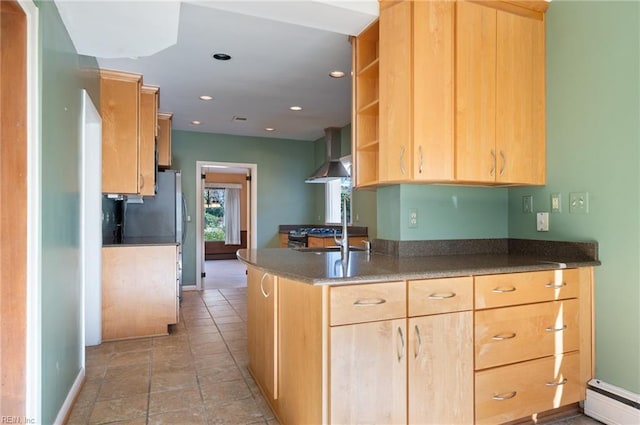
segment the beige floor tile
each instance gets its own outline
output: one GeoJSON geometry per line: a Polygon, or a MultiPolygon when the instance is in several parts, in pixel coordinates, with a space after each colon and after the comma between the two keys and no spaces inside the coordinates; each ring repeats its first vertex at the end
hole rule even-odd
{"type": "Polygon", "coordinates": [[[104,365],[95,366],[91,366],[87,365],[85,369],[85,375],[86,383],[90,383],[92,382],[99,381],[99,382],[103,380],[108,367],[105,363],[104,365]]]}
{"type": "Polygon", "coordinates": [[[253,398],[247,398],[245,399],[232,401],[221,404],[209,403],[205,402],[206,413],[209,420],[209,424],[221,425],[238,424],[236,425],[245,424],[264,423],[264,418],[257,404],[253,398]]]}
{"type": "Polygon", "coordinates": [[[177,373],[169,372],[167,373],[161,373],[153,374],[151,378],[151,392],[172,391],[172,390],[189,389],[197,388],[198,384],[196,376],[192,373],[177,373]]]}
{"type": "Polygon", "coordinates": [[[240,342],[244,344],[244,348],[246,349],[246,342],[247,334],[245,330],[237,330],[233,331],[224,331],[221,333],[224,340],[229,343],[229,342],[236,341],[240,342]]]}
{"type": "Polygon", "coordinates": [[[109,366],[118,366],[136,364],[144,364],[150,361],[151,354],[151,350],[146,350],[144,351],[138,351],[118,353],[114,353],[111,358],[109,362],[109,366]]]}
{"type": "Polygon", "coordinates": [[[133,420],[131,419],[144,418],[147,414],[148,394],[134,396],[104,401],[97,401],[89,418],[89,424],[100,424],[118,421],[133,420]]]}
{"type": "Polygon", "coordinates": [[[207,421],[204,413],[204,409],[202,407],[198,408],[190,408],[185,410],[163,413],[152,416],[150,415],[148,419],[148,425],[206,425],[207,421]]]}
{"type": "Polygon", "coordinates": [[[147,394],[149,391],[149,376],[144,377],[128,377],[111,380],[105,380],[102,384],[96,400],[100,401],[116,399],[143,394],[147,394]]]}
{"type": "Polygon", "coordinates": [[[130,364],[111,366],[108,367],[104,376],[104,380],[114,380],[126,378],[131,378],[135,379],[142,378],[148,378],[150,373],[149,363],[142,363],[140,364],[130,364]]]}
{"type": "Polygon", "coordinates": [[[182,389],[169,391],[150,393],[149,410],[149,416],[167,412],[183,410],[186,408],[203,408],[203,403],[199,388],[195,388],[191,389],[182,389]]]}
{"type": "Polygon", "coordinates": [[[93,406],[98,396],[102,383],[102,381],[94,381],[90,382],[85,382],[75,402],[75,407],[93,406]]]}
{"type": "Polygon", "coordinates": [[[195,365],[189,356],[178,359],[171,359],[169,360],[165,359],[161,359],[153,362],[151,367],[152,371],[152,374],[161,373],[190,373],[194,375],[196,374],[196,370],[195,365]]]}
{"type": "Polygon", "coordinates": [[[232,381],[217,382],[210,385],[201,385],[201,393],[204,401],[207,406],[218,404],[223,404],[248,398],[253,398],[252,394],[247,384],[244,380],[236,380],[232,381]]]}
{"type": "Polygon", "coordinates": [[[241,317],[236,314],[235,315],[216,318],[214,319],[216,324],[221,324],[238,323],[242,323],[244,322],[241,317]]]}
{"type": "Polygon", "coordinates": [[[214,385],[220,382],[239,380],[245,378],[237,367],[226,367],[213,365],[210,367],[202,368],[197,371],[198,381],[201,386],[206,385],[214,385]]]}
{"type": "Polygon", "coordinates": [[[191,346],[191,351],[194,356],[200,356],[212,354],[227,353],[228,349],[226,343],[223,341],[218,341],[216,342],[208,342],[191,346]]]}
{"type": "Polygon", "coordinates": [[[191,332],[189,336],[190,345],[195,346],[207,343],[218,342],[222,342],[223,340],[222,335],[218,332],[200,332],[201,328],[197,328],[191,332]]]}
{"type": "Polygon", "coordinates": [[[211,354],[199,356],[194,356],[194,362],[197,370],[199,370],[212,367],[212,366],[227,367],[235,367],[236,365],[235,361],[231,354],[227,353],[220,353],[218,354],[211,354]]]}
{"type": "Polygon", "coordinates": [[[80,406],[76,403],[72,410],[67,422],[66,425],[84,425],[88,423],[90,415],[95,405],[92,403],[88,405],[80,406]]]}
{"type": "Polygon", "coordinates": [[[218,324],[218,327],[221,333],[232,331],[245,331],[246,333],[247,327],[247,326],[245,322],[237,322],[235,323],[224,323],[218,324]]]}
{"type": "Polygon", "coordinates": [[[150,349],[152,345],[152,338],[142,338],[138,339],[134,339],[130,340],[118,341],[114,342],[114,351],[119,353],[135,351],[141,351],[150,349]]]}

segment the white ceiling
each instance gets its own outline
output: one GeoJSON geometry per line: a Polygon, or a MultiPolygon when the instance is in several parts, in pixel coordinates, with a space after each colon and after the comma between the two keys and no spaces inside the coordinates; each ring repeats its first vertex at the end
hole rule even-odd
{"type": "Polygon", "coordinates": [[[347,125],[351,120],[351,47],[347,34],[357,34],[377,17],[377,0],[343,1],[330,0],[195,1],[178,3],[171,1],[75,1],[57,0],[58,9],[79,53],[96,57],[101,68],[142,73],[144,83],[160,87],[160,111],[174,112],[173,128],[193,131],[304,140],[314,140],[323,136],[325,127],[347,125]],[[211,57],[218,51],[233,56],[230,61],[218,61],[211,57]],[[348,76],[340,79],[331,78],[328,73],[333,70],[343,70],[348,76]],[[198,99],[199,95],[212,95],[214,100],[206,102],[198,99]],[[294,112],[287,109],[294,105],[303,106],[303,111],[294,112]],[[191,125],[192,120],[202,121],[200,126],[191,125]],[[265,127],[276,128],[273,132],[264,131],[265,127]],[[247,118],[239,122],[233,117],[247,118]]]}

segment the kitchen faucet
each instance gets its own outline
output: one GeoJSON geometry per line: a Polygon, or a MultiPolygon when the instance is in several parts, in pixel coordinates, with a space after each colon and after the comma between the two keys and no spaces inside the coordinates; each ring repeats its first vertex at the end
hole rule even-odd
{"type": "Polygon", "coordinates": [[[349,252],[349,242],[347,230],[347,218],[346,203],[346,199],[343,199],[342,210],[342,236],[339,240],[336,235],[336,230],[334,230],[334,240],[336,245],[340,246],[341,256],[343,259],[348,258],[349,252]]]}

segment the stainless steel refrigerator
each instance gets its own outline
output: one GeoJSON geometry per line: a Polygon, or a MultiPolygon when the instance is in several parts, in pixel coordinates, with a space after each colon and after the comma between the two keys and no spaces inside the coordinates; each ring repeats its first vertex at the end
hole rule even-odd
{"type": "Polygon", "coordinates": [[[123,244],[153,244],[178,243],[178,274],[180,293],[182,286],[182,247],[186,234],[186,204],[182,194],[181,177],[181,172],[176,170],[165,170],[157,173],[157,191],[154,197],[143,197],[141,204],[138,199],[128,198],[125,208],[123,228],[123,244]]]}

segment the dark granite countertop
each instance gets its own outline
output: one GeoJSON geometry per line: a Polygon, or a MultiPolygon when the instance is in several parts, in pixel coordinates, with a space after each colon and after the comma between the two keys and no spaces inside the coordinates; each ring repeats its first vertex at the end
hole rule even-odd
{"type": "Polygon", "coordinates": [[[563,242],[549,242],[531,241],[532,250],[525,250],[526,241],[516,240],[505,245],[512,246],[510,251],[503,252],[450,254],[399,256],[386,253],[357,251],[350,252],[348,260],[342,260],[340,252],[304,252],[289,248],[270,248],[238,251],[237,256],[244,263],[255,266],[276,275],[312,284],[324,284],[335,285],[353,283],[367,283],[397,280],[435,278],[559,269],[600,265],[597,255],[597,244],[589,242],[589,246],[595,246],[590,255],[580,246],[572,249],[563,242]]]}

